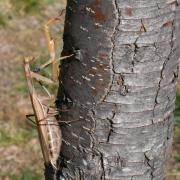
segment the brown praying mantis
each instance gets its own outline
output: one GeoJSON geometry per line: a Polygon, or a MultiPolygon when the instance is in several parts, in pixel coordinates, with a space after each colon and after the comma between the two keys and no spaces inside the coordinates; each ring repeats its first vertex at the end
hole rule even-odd
{"type": "Polygon", "coordinates": [[[42,100],[37,93],[33,85],[33,79],[36,79],[38,82],[50,84],[57,82],[59,74],[58,60],[59,61],[69,58],[73,55],[67,56],[65,56],[58,59],[56,59],[55,54],[55,43],[49,32],[49,26],[56,22],[56,21],[60,21],[62,24],[62,20],[58,17],[54,17],[47,22],[44,27],[45,36],[47,40],[50,59],[45,63],[38,68],[40,72],[40,70],[47,67],[47,66],[52,65],[51,71],[52,71],[51,77],[50,79],[36,72],[33,72],[30,68],[30,63],[36,58],[30,57],[25,57],[24,60],[24,67],[26,79],[32,106],[34,113],[35,118],[38,131],[39,138],[45,164],[47,165],[50,163],[53,167],[57,168],[57,162],[60,152],[61,145],[62,141],[62,137],[60,128],[58,122],[57,117],[59,113],[56,107],[49,106],[46,104],[47,100],[51,100],[54,98],[53,97],[49,92],[46,87],[42,85],[42,86],[47,93],[49,97],[42,100]]]}

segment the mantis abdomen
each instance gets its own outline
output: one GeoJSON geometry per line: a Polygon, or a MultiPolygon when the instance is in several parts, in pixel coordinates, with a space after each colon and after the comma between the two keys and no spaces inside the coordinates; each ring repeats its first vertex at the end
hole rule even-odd
{"type": "MultiPolygon", "coordinates": [[[[43,116],[40,117],[42,118],[37,118],[39,114],[39,112],[36,112],[36,119],[38,126],[38,130],[40,141],[41,147],[43,154],[46,165],[47,164],[51,163],[56,169],[57,167],[57,161],[60,154],[60,152],[62,140],[61,130],[60,129],[59,124],[56,118],[57,113],[55,109],[56,108],[49,108],[46,106],[44,106],[40,101],[39,104],[42,108],[43,112],[43,116]]],[[[35,111],[38,109],[37,107],[35,111]]]]}
{"type": "MultiPolygon", "coordinates": [[[[62,137],[60,128],[58,123],[56,117],[48,114],[46,119],[45,122],[46,123],[48,123],[44,126],[46,126],[46,132],[48,147],[48,152],[49,160],[54,167],[56,167],[57,161],[60,154],[61,145],[62,141],[62,137]]],[[[44,125],[39,125],[42,126],[44,125]]]]}

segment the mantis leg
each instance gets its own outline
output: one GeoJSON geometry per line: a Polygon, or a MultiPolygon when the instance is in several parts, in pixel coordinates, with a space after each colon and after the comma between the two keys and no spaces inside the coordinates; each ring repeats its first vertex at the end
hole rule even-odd
{"type": "MultiPolygon", "coordinates": [[[[52,84],[56,83],[52,80],[46,77],[34,72],[30,70],[30,66],[28,65],[35,59],[32,57],[26,57],[24,61],[25,65],[25,69],[26,75],[28,82],[28,87],[32,95],[35,91],[33,85],[32,79],[36,79],[40,84],[49,97],[51,98],[53,97],[48,90],[42,83],[43,81],[46,84],[52,84]]],[[[71,55],[69,56],[61,57],[60,60],[62,60],[71,56],[73,55],[71,55]]]]}
{"type": "MultiPolygon", "coordinates": [[[[36,128],[37,126],[37,122],[36,122],[32,119],[31,118],[31,117],[35,117],[35,115],[33,114],[28,114],[30,115],[26,115],[27,120],[31,122],[36,128]]],[[[57,122],[66,124],[67,125],[68,125],[75,122],[80,121],[79,118],[78,120],[66,121],[57,121],[57,122]]],[[[47,125],[47,120],[43,119],[38,122],[42,122],[41,123],[41,125],[47,125]],[[44,124],[42,124],[43,123],[44,121],[44,124]]],[[[53,124],[53,120],[52,123],[52,125],[55,125],[57,124],[53,124]]],[[[51,121],[49,120],[48,120],[49,124],[51,121]]]]}
{"type": "MultiPolygon", "coordinates": [[[[27,120],[31,122],[34,126],[34,127],[38,127],[37,121],[36,123],[33,119],[29,118],[31,117],[35,117],[35,115],[33,114],[28,114],[30,115],[26,115],[27,120]]],[[[44,125],[45,126],[50,124],[48,123],[51,123],[51,121],[46,122],[48,121],[45,119],[43,119],[38,122],[42,123],[39,125],[44,125]]],[[[57,126],[59,125],[57,124],[52,121],[52,122],[53,123],[49,125],[58,125],[57,126]]]]}
{"type": "Polygon", "coordinates": [[[57,59],[53,60],[51,59],[47,62],[43,64],[39,67],[40,69],[40,70],[45,68],[49,65],[53,63],[55,61],[56,62],[64,60],[73,56],[73,54],[72,54],[68,56],[66,56],[60,57],[60,58],[56,60],[57,59]]]}
{"type": "MultiPolygon", "coordinates": [[[[56,56],[55,49],[55,43],[53,39],[50,34],[49,29],[49,27],[57,21],[59,21],[62,25],[63,23],[62,19],[58,16],[59,17],[55,17],[49,20],[44,26],[44,31],[45,35],[48,45],[48,49],[50,57],[50,60],[46,63],[48,64],[52,64],[52,79],[53,81],[57,81],[58,79],[59,73],[59,69],[57,61],[55,59],[55,54],[56,56]]],[[[45,65],[46,67],[46,64],[45,65]]]]}
{"type": "Polygon", "coordinates": [[[50,79],[46,77],[32,71],[30,71],[31,78],[33,78],[37,80],[38,81],[43,82],[47,84],[52,84],[55,82],[50,79]]]}
{"type": "Polygon", "coordinates": [[[49,97],[53,97],[52,96],[47,89],[41,82],[45,82],[47,84],[53,84],[54,82],[50,79],[41,75],[30,70],[30,66],[29,64],[35,59],[32,57],[25,57],[24,62],[24,64],[25,72],[28,84],[28,87],[31,95],[33,95],[34,92],[35,94],[35,90],[33,84],[33,80],[32,80],[33,78],[37,80],[43,88],[48,95],[49,97]]]}
{"type": "MultiPolygon", "coordinates": [[[[58,61],[59,61],[63,60],[72,56],[74,54],[67,56],[61,57],[58,59],[55,58],[56,55],[55,50],[55,44],[54,40],[51,36],[49,31],[49,27],[55,23],[57,21],[58,21],[62,24],[64,24],[62,18],[61,20],[60,16],[56,16],[58,17],[55,17],[49,20],[44,26],[44,32],[47,42],[48,46],[48,50],[50,57],[49,61],[48,61],[40,66],[38,69],[39,70],[40,70],[46,67],[51,64],[52,64],[51,80],[55,82],[58,80],[59,72],[59,68],[58,61]]],[[[47,82],[47,83],[51,83],[50,81],[45,78],[44,78],[39,75],[36,76],[36,75],[32,73],[32,76],[35,76],[36,79],[40,78],[38,79],[42,81],[43,81],[43,80],[47,82]]]]}
{"type": "Polygon", "coordinates": [[[37,127],[37,123],[32,119],[31,118],[31,117],[35,117],[35,115],[33,114],[28,114],[30,115],[26,115],[27,120],[32,123],[35,127],[37,127]]]}

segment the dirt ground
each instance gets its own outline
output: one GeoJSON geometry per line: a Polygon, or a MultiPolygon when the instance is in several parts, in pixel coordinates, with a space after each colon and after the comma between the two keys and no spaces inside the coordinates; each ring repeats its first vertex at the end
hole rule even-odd
{"type": "MultiPolygon", "coordinates": [[[[25,1],[21,0],[21,4],[16,7],[13,0],[0,0],[0,59],[1,63],[0,68],[0,180],[14,180],[18,179],[27,180],[37,180],[42,179],[43,163],[39,142],[38,141],[36,129],[26,121],[25,116],[27,114],[31,114],[32,112],[30,101],[28,97],[23,68],[23,56],[34,56],[38,58],[48,57],[47,47],[42,28],[47,21],[54,16],[58,15],[61,10],[65,8],[65,0],[55,0],[44,2],[44,4],[36,4],[36,12],[32,11],[31,6],[34,6],[33,2],[37,2],[32,0],[28,1],[33,3],[26,7],[25,1]],[[31,10],[27,10],[29,6],[31,10]]],[[[177,127],[175,131],[175,138],[172,156],[167,180],[180,180],[180,153],[178,152],[180,149],[180,128],[177,127]]],[[[60,42],[58,47],[62,46],[62,35],[63,27],[58,26],[51,30],[55,33],[56,41],[60,42]]]]}

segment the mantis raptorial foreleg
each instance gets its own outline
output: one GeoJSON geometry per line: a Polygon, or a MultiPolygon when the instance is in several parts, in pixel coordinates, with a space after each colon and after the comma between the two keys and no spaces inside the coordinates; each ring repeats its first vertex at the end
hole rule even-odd
{"type": "MultiPolygon", "coordinates": [[[[47,42],[48,46],[48,50],[50,58],[48,61],[38,67],[38,71],[39,71],[45,68],[49,65],[52,64],[51,73],[51,79],[54,83],[55,82],[59,79],[58,78],[60,71],[58,61],[61,61],[66,59],[74,55],[72,54],[68,56],[64,56],[59,58],[54,57],[56,56],[55,49],[55,43],[53,39],[50,34],[49,29],[49,27],[57,21],[59,21],[62,25],[63,23],[62,19],[58,16],[51,19],[44,25],[44,32],[47,42]]],[[[45,82],[47,83],[51,83],[51,81],[46,78],[44,78],[40,77],[40,76],[33,73],[32,72],[33,77],[35,77],[38,81],[38,78],[41,82],[44,79],[45,82]]]]}
{"type": "Polygon", "coordinates": [[[55,43],[53,39],[50,35],[49,31],[49,27],[57,21],[59,21],[62,25],[63,23],[63,22],[61,18],[59,17],[55,17],[51,19],[44,25],[44,30],[46,39],[48,44],[48,49],[50,57],[50,58],[49,62],[48,62],[41,66],[44,67],[48,65],[48,64],[52,64],[52,77],[51,77],[53,81],[57,81],[58,79],[59,73],[59,69],[57,61],[55,59],[56,54],[55,51],[55,43]]]}

